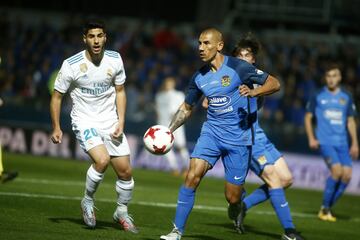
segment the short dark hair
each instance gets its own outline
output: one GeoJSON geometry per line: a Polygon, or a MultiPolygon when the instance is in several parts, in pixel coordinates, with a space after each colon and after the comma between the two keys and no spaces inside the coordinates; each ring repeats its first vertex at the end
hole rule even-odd
{"type": "Polygon", "coordinates": [[[332,70],[339,69],[337,70],[341,71],[340,65],[335,62],[331,62],[327,63],[324,70],[325,70],[325,74],[326,73],[332,70]]]}
{"type": "Polygon", "coordinates": [[[97,28],[103,29],[104,33],[106,33],[106,27],[104,21],[103,21],[99,19],[90,19],[86,21],[83,27],[83,34],[85,35],[87,34],[89,30],[97,28]]]}
{"type": "Polygon", "coordinates": [[[261,45],[257,38],[250,32],[248,32],[239,40],[232,52],[232,55],[236,57],[240,53],[241,49],[250,49],[255,57],[261,48],[261,45]]]}

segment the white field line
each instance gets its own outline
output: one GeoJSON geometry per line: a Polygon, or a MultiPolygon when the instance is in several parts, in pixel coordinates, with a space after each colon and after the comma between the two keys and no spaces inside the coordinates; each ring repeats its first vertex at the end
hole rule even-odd
{"type": "MultiPolygon", "coordinates": [[[[14,196],[32,198],[54,199],[59,200],[73,200],[80,201],[83,197],[76,197],[57,195],[41,194],[37,194],[17,192],[0,192],[0,196],[14,196]]],[[[15,181],[33,183],[37,184],[56,185],[79,186],[84,186],[84,182],[76,181],[49,180],[45,179],[23,178],[19,178],[15,181]]],[[[132,201],[131,204],[146,206],[150,206],[168,208],[176,208],[176,203],[147,202],[149,201],[132,201]]],[[[194,209],[200,210],[221,211],[223,212],[227,211],[227,207],[221,207],[202,205],[194,205],[194,209]]],[[[316,214],[311,214],[295,212],[291,212],[292,216],[302,218],[316,218],[316,214]]],[[[275,215],[274,211],[267,211],[251,210],[251,213],[262,215],[275,215]]],[[[97,198],[96,201],[103,202],[114,202],[114,199],[102,198],[97,198]]],[[[360,218],[352,218],[348,221],[360,222],[360,218]]]]}

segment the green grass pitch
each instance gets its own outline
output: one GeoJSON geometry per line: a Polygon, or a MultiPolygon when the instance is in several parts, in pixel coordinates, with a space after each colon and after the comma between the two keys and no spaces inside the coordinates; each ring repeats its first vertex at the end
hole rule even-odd
{"type": "MultiPolygon", "coordinates": [[[[135,169],[133,173],[135,180],[135,189],[132,203],[129,210],[141,232],[136,235],[122,231],[112,220],[112,214],[115,208],[115,176],[111,167],[107,170],[105,178],[96,194],[97,218],[97,226],[95,230],[88,229],[83,225],[80,207],[80,200],[83,196],[85,175],[89,165],[89,162],[4,153],[4,164],[7,169],[15,169],[19,171],[19,177],[12,182],[0,185],[0,240],[36,239],[43,240],[70,239],[74,240],[107,239],[123,240],[128,239],[140,239],[145,240],[158,239],[161,234],[168,233],[172,228],[172,220],[174,215],[178,189],[182,182],[182,177],[174,177],[169,173],[139,169],[135,169]]],[[[205,178],[198,189],[195,206],[189,218],[183,239],[223,240],[228,239],[280,239],[282,230],[269,202],[255,207],[249,211],[245,221],[246,234],[240,235],[234,231],[232,223],[227,217],[226,209],[227,205],[223,195],[224,183],[223,179],[205,178]]],[[[360,239],[360,196],[344,195],[333,210],[339,220],[335,223],[319,221],[316,216],[321,201],[322,193],[317,191],[310,191],[294,189],[288,189],[287,196],[297,228],[308,239],[316,240],[345,239],[360,239]]],[[[246,184],[247,191],[251,192],[257,186],[246,184]]]]}

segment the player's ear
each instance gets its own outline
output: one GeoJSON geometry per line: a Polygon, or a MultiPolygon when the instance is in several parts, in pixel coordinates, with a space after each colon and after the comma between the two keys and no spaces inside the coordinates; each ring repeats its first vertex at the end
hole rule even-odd
{"type": "Polygon", "coordinates": [[[86,45],[86,36],[87,35],[83,34],[83,41],[86,45]]]}
{"type": "Polygon", "coordinates": [[[107,37],[106,32],[104,35],[104,43],[106,43],[107,37]]]}
{"type": "Polygon", "coordinates": [[[222,51],[222,50],[224,46],[224,42],[223,41],[219,41],[218,44],[217,48],[218,52],[222,51]]]}

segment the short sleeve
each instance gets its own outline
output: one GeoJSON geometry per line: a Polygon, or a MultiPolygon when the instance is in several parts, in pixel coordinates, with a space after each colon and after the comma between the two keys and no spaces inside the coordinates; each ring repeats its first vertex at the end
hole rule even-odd
{"type": "Polygon", "coordinates": [[[66,61],[64,61],[59,71],[55,80],[54,89],[62,93],[66,93],[70,86],[73,79],[73,72],[71,68],[69,63],[66,61]]]}
{"type": "Polygon", "coordinates": [[[316,100],[317,96],[315,93],[309,100],[306,105],[306,112],[309,112],[314,114],[315,112],[316,104],[316,100]]]}
{"type": "Polygon", "coordinates": [[[269,74],[258,69],[253,65],[248,63],[248,62],[242,60],[238,66],[236,70],[241,80],[246,84],[258,84],[263,85],[268,77],[270,75],[269,74]]]}
{"type": "Polygon", "coordinates": [[[200,90],[196,84],[195,80],[199,73],[195,73],[197,74],[194,74],[188,86],[188,90],[185,97],[185,102],[190,105],[194,105],[199,101],[203,94],[201,90],[200,90]]]}
{"type": "Polygon", "coordinates": [[[119,56],[120,58],[118,65],[118,70],[115,76],[115,82],[114,80],[115,85],[120,85],[124,84],[126,77],[124,65],[122,60],[121,56],[119,56]]]}
{"type": "Polygon", "coordinates": [[[357,112],[355,104],[351,95],[349,93],[349,99],[347,107],[347,116],[357,116],[357,112]]]}

